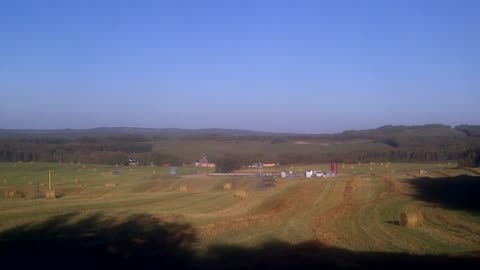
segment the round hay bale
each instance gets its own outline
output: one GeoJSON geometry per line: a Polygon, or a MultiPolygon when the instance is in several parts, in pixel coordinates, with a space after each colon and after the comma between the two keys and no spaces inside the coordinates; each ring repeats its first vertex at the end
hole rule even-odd
{"type": "Polygon", "coordinates": [[[182,192],[188,192],[189,188],[188,185],[182,185],[179,187],[179,191],[182,192]]]}
{"type": "Polygon", "coordinates": [[[423,216],[421,212],[422,211],[417,210],[416,211],[408,212],[403,212],[400,214],[400,218],[399,223],[402,227],[417,227],[422,225],[423,221],[423,216]]]}
{"type": "Polygon", "coordinates": [[[234,194],[234,197],[239,199],[243,199],[247,197],[248,195],[248,193],[247,192],[243,190],[238,190],[240,191],[236,191],[234,194]]]}
{"type": "Polygon", "coordinates": [[[21,191],[15,190],[13,191],[9,191],[5,192],[5,197],[10,198],[20,198],[25,197],[25,194],[21,191]]]}
{"type": "Polygon", "coordinates": [[[49,190],[45,192],[45,198],[48,199],[55,199],[57,198],[55,190],[49,190]]]}
{"type": "Polygon", "coordinates": [[[225,183],[223,187],[224,190],[230,190],[232,188],[232,184],[230,183],[225,183]]]}

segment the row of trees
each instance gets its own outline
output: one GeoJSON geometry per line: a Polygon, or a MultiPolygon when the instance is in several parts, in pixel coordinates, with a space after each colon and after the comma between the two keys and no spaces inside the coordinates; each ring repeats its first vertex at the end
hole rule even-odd
{"type": "Polygon", "coordinates": [[[460,158],[458,162],[459,166],[470,167],[480,167],[480,148],[476,148],[474,149],[470,149],[464,152],[460,158]]]}

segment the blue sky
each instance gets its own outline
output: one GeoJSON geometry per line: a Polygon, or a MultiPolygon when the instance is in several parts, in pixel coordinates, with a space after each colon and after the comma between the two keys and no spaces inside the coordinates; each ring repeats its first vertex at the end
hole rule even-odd
{"type": "Polygon", "coordinates": [[[0,5],[0,128],[83,128],[109,126],[203,128],[217,127],[289,132],[334,132],[350,129],[372,128],[387,124],[413,124],[440,123],[455,125],[464,123],[479,124],[478,109],[480,91],[480,1],[410,1],[406,0],[352,1],[181,1],[49,1],[1,0],[0,5]]]}

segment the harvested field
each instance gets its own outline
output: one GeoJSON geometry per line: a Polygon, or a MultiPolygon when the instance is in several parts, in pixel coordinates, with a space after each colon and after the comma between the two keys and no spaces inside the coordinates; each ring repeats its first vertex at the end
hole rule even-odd
{"type": "MultiPolygon", "coordinates": [[[[55,191],[63,195],[55,200],[41,200],[36,197],[36,191],[45,194],[47,186],[29,184],[30,179],[42,179],[39,175],[49,168],[51,164],[7,164],[1,164],[0,179],[9,179],[8,183],[1,187],[1,194],[14,190],[22,190],[24,197],[16,199],[3,198],[0,202],[0,231],[31,222],[37,222],[59,215],[74,212],[84,215],[95,213],[100,215],[120,217],[135,214],[148,214],[163,220],[190,224],[198,240],[197,247],[202,248],[218,244],[236,244],[242,246],[255,246],[270,240],[278,240],[294,244],[314,240],[326,245],[357,251],[408,252],[422,254],[455,254],[480,250],[480,221],[477,210],[462,206],[462,200],[449,202],[443,197],[433,197],[424,191],[431,189],[429,185],[440,194],[444,185],[450,184],[449,179],[464,174],[466,170],[447,167],[440,167],[435,164],[389,164],[388,171],[385,166],[366,164],[346,164],[338,177],[326,179],[279,179],[277,186],[268,188],[261,185],[261,180],[255,177],[210,176],[193,174],[187,169],[179,168],[178,176],[168,176],[168,168],[156,168],[154,176],[150,167],[137,167],[128,175],[111,175],[112,166],[95,165],[96,170],[77,170],[83,167],[73,164],[54,164],[55,191]],[[415,218],[410,214],[414,209],[421,212],[421,226],[410,226],[415,218]],[[403,226],[402,213],[406,213],[407,226],[403,226]],[[421,170],[426,170],[428,174],[417,174],[421,170]],[[391,168],[398,172],[391,173],[391,168]]],[[[480,181],[477,176],[469,176],[460,192],[476,190],[480,181]]],[[[326,164],[296,166],[304,168],[327,167],[326,164]]]]}

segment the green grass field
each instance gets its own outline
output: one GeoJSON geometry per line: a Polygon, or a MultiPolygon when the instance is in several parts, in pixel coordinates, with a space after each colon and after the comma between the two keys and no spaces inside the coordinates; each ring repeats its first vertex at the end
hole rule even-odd
{"type": "MultiPolygon", "coordinates": [[[[104,217],[126,218],[134,214],[146,214],[171,222],[191,224],[198,238],[197,246],[201,248],[216,244],[232,244],[248,247],[256,246],[267,241],[278,240],[294,244],[315,239],[327,245],[358,251],[405,252],[419,254],[457,254],[480,250],[480,217],[478,213],[457,208],[444,207],[419,199],[409,182],[420,177],[431,177],[433,182],[437,177],[454,177],[460,175],[478,175],[478,171],[455,168],[456,164],[451,163],[425,164],[393,163],[339,164],[340,176],[328,179],[280,179],[275,188],[264,188],[255,177],[206,176],[204,171],[191,167],[178,167],[178,176],[170,176],[166,167],[120,167],[85,164],[21,163],[0,163],[0,194],[5,195],[9,191],[21,191],[25,196],[21,198],[8,198],[4,196],[0,199],[0,232],[25,224],[36,224],[62,214],[75,213],[76,220],[96,213],[104,217]],[[422,226],[414,228],[402,227],[397,224],[401,212],[420,209],[424,219],[422,226]],[[43,194],[47,189],[48,169],[53,170],[52,177],[55,190],[60,198],[53,200],[44,199],[43,194]],[[247,191],[248,197],[240,199],[234,196],[238,190],[247,191]],[[113,170],[120,170],[123,175],[112,175],[113,170]],[[228,190],[223,189],[227,182],[233,187],[228,190]],[[180,190],[183,185],[187,190],[180,190]]],[[[307,164],[267,169],[272,170],[283,170],[328,169],[328,164],[307,164]]]]}

